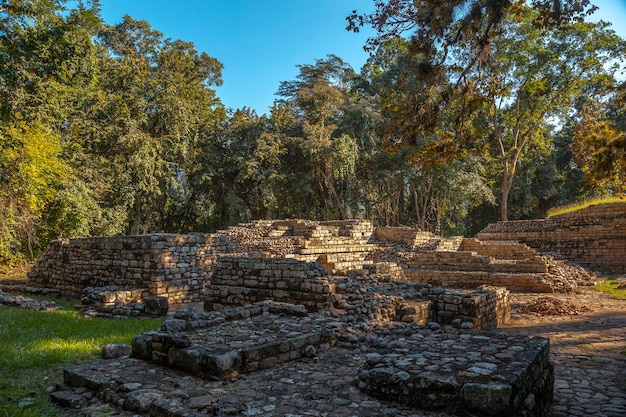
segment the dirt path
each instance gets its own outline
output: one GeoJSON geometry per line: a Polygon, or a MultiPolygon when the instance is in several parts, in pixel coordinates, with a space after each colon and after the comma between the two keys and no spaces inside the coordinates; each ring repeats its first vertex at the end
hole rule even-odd
{"type": "Polygon", "coordinates": [[[543,304],[547,307],[557,305],[566,306],[570,312],[580,312],[576,315],[543,315],[519,313],[524,307],[547,295],[529,294],[512,294],[512,317],[510,325],[502,329],[508,332],[525,334],[531,336],[542,336],[550,339],[552,356],[555,364],[555,393],[552,411],[552,416],[595,416],[622,417],[626,416],[626,300],[613,300],[605,294],[591,289],[583,289],[580,293],[564,294],[550,294],[543,304]],[[556,300],[552,305],[549,299],[556,300]]]}

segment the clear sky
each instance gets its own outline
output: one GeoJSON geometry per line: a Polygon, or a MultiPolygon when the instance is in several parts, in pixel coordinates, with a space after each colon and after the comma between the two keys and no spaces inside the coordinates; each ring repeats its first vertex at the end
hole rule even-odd
{"type": "MultiPolygon", "coordinates": [[[[363,50],[363,45],[372,32],[367,29],[358,34],[344,30],[347,24],[345,19],[354,8],[363,13],[373,9],[373,0],[131,0],[101,0],[103,20],[110,24],[120,23],[124,14],[130,14],[134,19],[148,20],[153,28],[162,32],[166,38],[179,39],[193,42],[198,50],[208,53],[224,64],[223,77],[224,85],[218,89],[218,95],[227,108],[249,107],[256,110],[259,114],[266,113],[273,102],[280,82],[293,80],[298,73],[297,64],[314,64],[316,59],[323,59],[329,54],[335,54],[349,63],[358,72],[369,56],[363,50]]],[[[602,20],[613,22],[613,28],[626,39],[626,0],[592,0],[601,9],[595,14],[602,20]]]]}

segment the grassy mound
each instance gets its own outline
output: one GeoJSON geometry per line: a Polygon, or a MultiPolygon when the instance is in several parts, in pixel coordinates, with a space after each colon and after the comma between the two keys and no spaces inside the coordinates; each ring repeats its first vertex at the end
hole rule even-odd
{"type": "Polygon", "coordinates": [[[570,213],[578,211],[595,205],[611,203],[621,203],[626,202],[626,197],[609,197],[607,198],[599,198],[587,200],[580,202],[574,203],[553,208],[548,210],[547,217],[553,217],[570,213]]]}

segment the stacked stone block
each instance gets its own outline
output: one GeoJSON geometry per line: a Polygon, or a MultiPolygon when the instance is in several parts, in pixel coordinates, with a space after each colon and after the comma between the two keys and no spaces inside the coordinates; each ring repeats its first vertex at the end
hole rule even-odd
{"type": "Polygon", "coordinates": [[[449,271],[478,271],[506,273],[548,273],[547,264],[536,255],[532,258],[520,259],[499,259],[489,256],[480,255],[474,252],[429,251],[415,254],[408,264],[409,268],[414,269],[449,271]]]}
{"type": "Polygon", "coordinates": [[[328,300],[328,295],[335,291],[335,285],[326,275],[325,271],[318,265],[287,258],[264,258],[223,256],[219,258],[213,268],[213,274],[211,282],[206,291],[205,310],[210,311],[228,306],[238,306],[266,300],[272,300],[304,305],[308,309],[312,311],[320,310],[328,300]]]}
{"type": "Polygon", "coordinates": [[[353,321],[365,321],[369,320],[410,322],[422,324],[433,322],[471,329],[491,330],[497,328],[498,324],[507,322],[510,315],[508,293],[504,288],[483,287],[477,291],[456,291],[416,284],[380,281],[374,277],[357,276],[350,278],[336,278],[328,275],[316,264],[285,258],[257,258],[225,256],[219,258],[213,269],[213,280],[206,290],[205,311],[211,311],[231,307],[242,306],[266,300],[271,300],[301,305],[312,312],[328,309],[329,313],[337,317],[347,316],[353,321]]]}
{"type": "Polygon", "coordinates": [[[430,320],[445,325],[452,325],[457,328],[495,330],[498,326],[510,322],[510,308],[509,291],[504,288],[484,286],[475,291],[467,292],[442,291],[442,287],[426,288],[421,291],[424,297],[430,300],[432,304],[430,320]]]}
{"type": "Polygon", "coordinates": [[[233,378],[242,373],[252,372],[304,357],[313,357],[321,344],[335,345],[337,334],[346,326],[324,316],[307,317],[307,313],[288,305],[269,301],[217,312],[188,315],[184,312],[163,323],[161,331],[145,333],[134,338],[132,342],[133,356],[142,359],[179,369],[206,378],[233,378]],[[174,332],[167,329],[176,328],[174,332]]]}
{"type": "Polygon", "coordinates": [[[621,274],[626,273],[626,203],[614,203],[594,206],[572,213],[540,220],[531,220],[500,222],[488,226],[478,234],[477,238],[483,241],[510,241],[523,243],[541,252],[550,253],[557,253],[569,260],[596,271],[609,274],[621,274]]]}
{"type": "Polygon", "coordinates": [[[434,286],[440,286],[452,288],[473,288],[484,285],[500,287],[505,287],[512,291],[521,292],[544,293],[553,293],[555,290],[552,282],[550,282],[545,274],[532,274],[524,273],[520,274],[504,273],[498,273],[482,271],[449,271],[406,269],[405,273],[406,279],[416,282],[425,283],[434,286]]]}
{"type": "Polygon", "coordinates": [[[434,247],[443,238],[430,232],[426,232],[415,228],[403,227],[378,227],[375,231],[376,240],[381,243],[394,243],[403,245],[413,250],[417,249],[434,247]]]}
{"type": "Polygon", "coordinates": [[[123,289],[147,288],[149,295],[166,297],[171,304],[199,301],[210,272],[210,267],[219,252],[227,249],[225,243],[206,235],[186,235],[158,234],[154,235],[126,236],[105,238],[61,239],[52,242],[29,273],[29,279],[38,286],[59,289],[63,295],[79,298],[85,287],[96,287],[113,286],[123,289]]]}
{"type": "Polygon", "coordinates": [[[377,337],[365,337],[366,341],[372,341],[372,348],[367,350],[366,361],[357,374],[358,386],[363,392],[376,397],[400,402],[416,407],[433,410],[447,410],[456,415],[472,415],[510,417],[548,416],[553,395],[554,367],[549,358],[550,350],[549,340],[541,338],[532,339],[506,335],[437,333],[431,334],[429,338],[411,335],[399,343],[385,337],[384,332],[395,334],[389,325],[374,332],[377,337]]]}

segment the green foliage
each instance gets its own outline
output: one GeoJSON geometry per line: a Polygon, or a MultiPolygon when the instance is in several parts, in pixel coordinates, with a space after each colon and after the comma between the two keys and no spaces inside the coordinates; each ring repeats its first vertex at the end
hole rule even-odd
{"type": "Polygon", "coordinates": [[[32,259],[37,252],[42,231],[45,227],[42,223],[42,219],[55,197],[57,191],[61,189],[64,179],[71,175],[71,170],[61,156],[60,137],[39,126],[32,128],[23,126],[11,127],[0,132],[0,171],[2,178],[0,185],[0,214],[3,219],[0,225],[0,261],[10,260],[15,252],[28,254],[32,259]]]}
{"type": "Polygon", "coordinates": [[[370,44],[372,55],[359,74],[335,55],[298,67],[296,78],[280,83],[277,102],[266,116],[246,108],[225,110],[213,88],[221,84],[222,64],[186,41],[167,39],[147,22],[126,16],[116,25],[107,25],[100,19],[98,2],[14,0],[0,7],[0,224],[0,261],[13,263],[33,258],[54,238],[127,233],[210,231],[250,219],[295,217],[316,219],[369,218],[377,224],[410,225],[447,234],[470,234],[494,219],[495,193],[499,192],[504,213],[516,218],[543,217],[548,207],[590,196],[624,193],[624,96],[613,76],[622,64],[625,45],[604,23],[585,23],[589,2],[532,1],[533,9],[523,2],[458,1],[444,4],[432,1],[375,1],[376,14],[349,17],[352,28],[372,23],[380,34],[370,44]]]}

